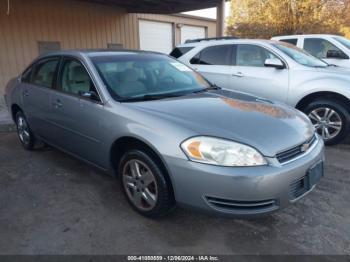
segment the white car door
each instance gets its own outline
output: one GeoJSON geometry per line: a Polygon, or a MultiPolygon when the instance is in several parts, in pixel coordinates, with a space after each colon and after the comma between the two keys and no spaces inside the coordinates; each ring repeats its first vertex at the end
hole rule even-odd
{"type": "Polygon", "coordinates": [[[237,90],[273,100],[279,100],[277,101],[287,102],[287,98],[289,86],[289,71],[287,68],[281,69],[270,67],[266,67],[265,64],[266,59],[280,58],[274,54],[272,52],[261,46],[253,44],[236,44],[234,50],[234,65],[232,69],[230,84],[231,83],[230,87],[237,90]]]}
{"type": "Polygon", "coordinates": [[[190,66],[195,70],[201,73],[206,79],[220,87],[225,88],[229,88],[230,82],[230,73],[232,69],[232,45],[229,45],[219,45],[207,47],[201,51],[190,60],[190,66]]]}

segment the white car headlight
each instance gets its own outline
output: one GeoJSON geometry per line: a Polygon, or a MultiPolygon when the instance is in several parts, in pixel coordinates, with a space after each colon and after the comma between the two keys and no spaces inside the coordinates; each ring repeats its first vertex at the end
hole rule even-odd
{"type": "Polygon", "coordinates": [[[256,150],[252,147],[228,140],[211,137],[200,136],[188,139],[181,144],[181,147],[190,160],[197,162],[216,165],[221,166],[234,166],[238,167],[249,166],[256,166],[267,165],[265,158],[256,150]]]}

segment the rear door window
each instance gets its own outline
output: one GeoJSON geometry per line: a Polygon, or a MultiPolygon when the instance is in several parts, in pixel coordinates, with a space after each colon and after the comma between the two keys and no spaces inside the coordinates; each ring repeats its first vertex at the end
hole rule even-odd
{"type": "Polygon", "coordinates": [[[59,58],[47,58],[49,59],[42,60],[35,64],[34,69],[34,71],[31,78],[31,84],[39,86],[48,88],[52,88],[53,86],[56,73],[59,62],[59,58]]]}
{"type": "Polygon", "coordinates": [[[232,52],[233,46],[231,45],[220,45],[218,46],[214,46],[208,47],[202,50],[201,52],[191,59],[190,63],[192,64],[209,65],[232,65],[232,52]]]}
{"type": "Polygon", "coordinates": [[[280,39],[279,41],[291,44],[295,46],[297,46],[298,39],[296,38],[292,38],[288,39],[280,39]]]}
{"type": "Polygon", "coordinates": [[[30,83],[33,70],[32,71],[32,67],[30,67],[22,74],[22,78],[21,78],[23,83],[30,83]]]}
{"type": "Polygon", "coordinates": [[[195,47],[179,47],[175,48],[170,54],[170,56],[171,56],[177,59],[178,58],[179,58],[194,48],[195,47]]]}

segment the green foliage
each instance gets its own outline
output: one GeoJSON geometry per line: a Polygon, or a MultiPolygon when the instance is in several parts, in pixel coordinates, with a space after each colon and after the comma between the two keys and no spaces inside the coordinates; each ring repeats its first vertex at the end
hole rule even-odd
{"type": "Polygon", "coordinates": [[[269,38],[276,35],[318,33],[328,33],[339,34],[349,32],[350,20],[350,0],[231,0],[231,14],[228,20],[227,34],[245,38],[269,38]]]}

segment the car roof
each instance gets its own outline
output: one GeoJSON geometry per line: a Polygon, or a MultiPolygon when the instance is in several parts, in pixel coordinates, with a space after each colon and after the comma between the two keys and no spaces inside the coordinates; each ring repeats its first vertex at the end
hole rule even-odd
{"type": "Polygon", "coordinates": [[[303,36],[304,37],[334,37],[338,35],[326,34],[297,34],[295,35],[286,35],[276,36],[272,37],[272,39],[277,38],[283,38],[287,37],[285,38],[299,37],[303,36]]]}
{"type": "Polygon", "coordinates": [[[138,50],[121,49],[116,50],[108,49],[74,49],[70,50],[62,50],[58,51],[48,52],[40,56],[40,58],[44,58],[50,56],[66,56],[64,55],[70,56],[68,55],[75,56],[81,56],[83,55],[91,57],[98,56],[118,55],[122,55],[129,54],[129,55],[136,54],[151,54],[164,55],[164,54],[157,52],[138,50]]]}
{"type": "Polygon", "coordinates": [[[184,43],[177,46],[178,47],[191,47],[206,46],[210,46],[220,44],[229,44],[248,43],[265,43],[270,44],[278,42],[274,40],[258,39],[230,39],[228,40],[204,40],[200,42],[190,43],[184,43]]]}

